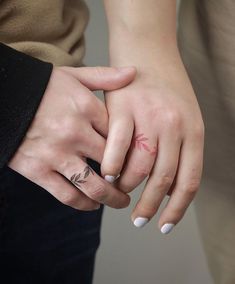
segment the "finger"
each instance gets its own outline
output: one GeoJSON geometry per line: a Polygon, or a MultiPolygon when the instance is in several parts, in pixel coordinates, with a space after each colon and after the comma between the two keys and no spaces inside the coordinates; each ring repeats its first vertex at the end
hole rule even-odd
{"type": "Polygon", "coordinates": [[[106,143],[106,147],[105,147],[103,159],[101,165],[101,172],[103,177],[108,181],[112,183],[119,174],[123,166],[126,154],[128,150],[131,143],[132,135],[134,127],[134,123],[132,117],[121,117],[111,116],[109,123],[109,131],[106,143]]]}
{"type": "Polygon", "coordinates": [[[101,164],[102,161],[105,148],[106,142],[105,138],[100,135],[91,127],[90,126],[90,130],[86,133],[86,137],[84,137],[84,144],[79,144],[78,149],[79,147],[79,152],[84,156],[91,159],[96,161],[101,164]]]}
{"type": "Polygon", "coordinates": [[[97,98],[95,97],[97,99],[97,103],[93,105],[95,109],[94,108],[93,114],[91,117],[90,123],[95,130],[104,137],[107,138],[108,134],[108,129],[109,125],[108,114],[107,110],[103,102],[97,98]]]}
{"type": "Polygon", "coordinates": [[[163,210],[160,217],[159,222],[159,227],[162,233],[169,233],[174,226],[181,220],[186,210],[190,204],[199,188],[202,171],[203,159],[203,144],[202,139],[200,134],[197,138],[189,138],[185,142],[182,147],[180,160],[176,182],[169,200],[166,206],[163,210]]]}
{"type": "Polygon", "coordinates": [[[52,195],[58,200],[64,204],[79,210],[88,211],[97,209],[101,206],[100,205],[99,203],[89,198],[83,193],[79,191],[69,182],[66,179],[55,172],[51,172],[46,176],[48,177],[44,178],[42,182],[38,183],[38,184],[44,188],[52,195]]]}
{"type": "Polygon", "coordinates": [[[90,198],[95,201],[109,206],[113,208],[121,208],[125,207],[129,205],[130,199],[128,195],[123,193],[117,189],[112,186],[107,182],[95,173],[83,160],[76,157],[67,158],[69,159],[58,167],[58,172],[65,176],[69,180],[72,182],[75,187],[81,191],[90,198]]]}
{"type": "Polygon", "coordinates": [[[136,73],[136,67],[122,67],[118,68],[110,67],[81,67],[77,68],[73,67],[63,67],[64,71],[65,70],[75,77],[84,85],[91,90],[106,90],[106,91],[118,89],[127,85],[134,80],[136,73]]]}
{"type": "Polygon", "coordinates": [[[179,157],[181,142],[181,138],[171,132],[166,132],[160,136],[158,144],[158,152],[156,160],[154,165],[152,169],[141,196],[134,209],[131,218],[135,225],[143,227],[141,226],[145,225],[155,215],[162,201],[166,195],[169,189],[173,182],[177,169],[179,157]]]}
{"type": "Polygon", "coordinates": [[[128,153],[127,160],[119,178],[115,183],[123,192],[130,192],[146,178],[149,174],[155,161],[156,155],[157,144],[156,139],[151,133],[147,133],[142,131],[143,127],[141,127],[139,131],[137,130],[134,135],[132,139],[132,143],[128,153]]]}

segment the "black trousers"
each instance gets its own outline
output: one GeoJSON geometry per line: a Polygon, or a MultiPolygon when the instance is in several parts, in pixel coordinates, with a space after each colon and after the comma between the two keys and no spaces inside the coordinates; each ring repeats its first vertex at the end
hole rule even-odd
{"type": "MultiPolygon", "coordinates": [[[[0,173],[0,284],[14,283],[25,284],[47,283],[92,284],[96,252],[100,243],[100,230],[103,208],[92,211],[79,211],[62,204],[53,197],[48,192],[8,167],[4,167],[0,173]]],[[[89,165],[100,175],[100,165],[91,160],[88,160],[89,165]]]]}

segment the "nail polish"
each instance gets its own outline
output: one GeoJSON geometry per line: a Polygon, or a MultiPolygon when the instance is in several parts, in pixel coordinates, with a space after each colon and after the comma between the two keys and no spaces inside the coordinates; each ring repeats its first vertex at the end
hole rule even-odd
{"type": "Polygon", "coordinates": [[[104,177],[106,181],[110,182],[108,183],[113,183],[120,175],[120,174],[116,176],[106,175],[104,176],[106,177],[104,177]]]}
{"type": "Polygon", "coordinates": [[[171,232],[175,225],[172,223],[168,223],[164,224],[161,228],[161,233],[163,234],[167,234],[171,232]]]}
{"type": "Polygon", "coordinates": [[[138,217],[133,221],[135,222],[133,222],[136,227],[144,227],[149,221],[149,219],[144,217],[138,217]]]}

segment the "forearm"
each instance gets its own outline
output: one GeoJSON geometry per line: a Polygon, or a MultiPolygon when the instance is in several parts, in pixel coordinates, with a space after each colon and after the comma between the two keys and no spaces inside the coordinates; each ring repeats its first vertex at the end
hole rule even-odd
{"type": "Polygon", "coordinates": [[[176,36],[176,1],[172,0],[150,0],[146,1],[138,0],[104,0],[109,28],[110,52],[110,64],[114,66],[133,65],[140,69],[144,67],[150,67],[154,64],[159,66],[167,60],[178,61],[180,57],[178,52],[176,36]]]}

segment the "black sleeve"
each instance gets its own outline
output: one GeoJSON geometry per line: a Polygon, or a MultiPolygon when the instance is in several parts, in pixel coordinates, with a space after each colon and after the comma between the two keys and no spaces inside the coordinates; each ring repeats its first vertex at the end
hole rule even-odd
{"type": "Polygon", "coordinates": [[[0,44],[0,169],[7,164],[10,159],[14,154],[22,141],[33,119],[45,91],[53,68],[52,64],[27,55],[1,43],[0,44]]]}

